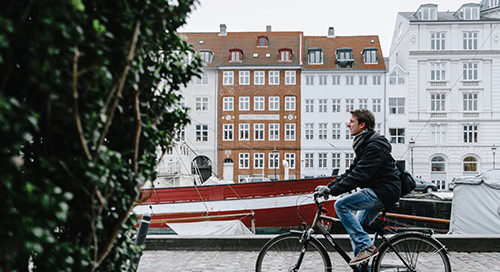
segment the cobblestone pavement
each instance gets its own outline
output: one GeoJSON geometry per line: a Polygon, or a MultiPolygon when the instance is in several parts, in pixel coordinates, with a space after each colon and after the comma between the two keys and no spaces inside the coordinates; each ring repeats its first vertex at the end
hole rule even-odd
{"type": "MultiPolygon", "coordinates": [[[[205,272],[221,271],[225,272],[234,271],[254,271],[255,262],[257,258],[258,252],[252,251],[145,251],[140,262],[138,272],[158,272],[162,271],[171,272],[205,272]]],[[[466,272],[486,271],[491,272],[500,272],[500,252],[490,253],[476,253],[450,252],[449,255],[453,271],[466,272]]],[[[337,253],[329,253],[334,267],[333,271],[340,272],[347,272],[351,271],[344,261],[337,253]]]]}

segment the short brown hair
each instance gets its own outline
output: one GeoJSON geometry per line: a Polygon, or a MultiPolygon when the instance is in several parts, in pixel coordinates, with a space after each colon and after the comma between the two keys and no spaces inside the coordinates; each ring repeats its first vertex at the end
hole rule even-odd
{"type": "Polygon", "coordinates": [[[358,123],[365,123],[365,128],[369,129],[370,130],[374,130],[375,122],[375,118],[373,114],[373,113],[366,109],[357,109],[349,112],[358,119],[358,123]]]}

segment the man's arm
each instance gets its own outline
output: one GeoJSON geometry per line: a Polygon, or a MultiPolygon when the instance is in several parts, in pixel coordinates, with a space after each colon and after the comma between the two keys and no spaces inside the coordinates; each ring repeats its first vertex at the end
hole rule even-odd
{"type": "Polygon", "coordinates": [[[357,162],[356,163],[356,158],[353,163],[352,163],[347,171],[343,174],[339,176],[327,184],[327,185],[330,189],[333,185],[334,184],[341,181],[342,179],[350,173],[355,166],[357,162]]]}
{"type": "Polygon", "coordinates": [[[364,183],[373,179],[375,173],[382,164],[384,159],[383,152],[377,145],[368,145],[362,157],[353,167],[350,171],[345,173],[339,181],[334,180],[332,186],[328,185],[330,188],[331,194],[336,196],[341,194],[352,190],[358,187],[364,183]]]}

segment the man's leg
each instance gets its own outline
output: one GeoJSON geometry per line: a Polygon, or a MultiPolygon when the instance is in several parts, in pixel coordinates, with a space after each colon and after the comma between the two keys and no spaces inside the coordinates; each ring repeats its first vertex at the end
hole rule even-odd
{"type": "MultiPolygon", "coordinates": [[[[354,193],[343,197],[335,202],[335,206],[336,212],[341,220],[346,230],[350,236],[351,240],[354,245],[353,249],[356,256],[361,251],[373,245],[372,242],[368,235],[364,230],[356,217],[352,212],[354,210],[367,210],[376,209],[382,207],[382,203],[371,189],[366,188],[354,193]]],[[[373,212],[369,213],[373,215],[373,212]]]]}

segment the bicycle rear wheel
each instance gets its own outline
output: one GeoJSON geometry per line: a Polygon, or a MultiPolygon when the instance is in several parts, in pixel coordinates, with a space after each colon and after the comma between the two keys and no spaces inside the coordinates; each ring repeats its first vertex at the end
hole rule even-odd
{"type": "Polygon", "coordinates": [[[373,263],[372,271],[376,272],[379,271],[387,272],[396,271],[422,271],[447,272],[451,271],[450,263],[444,246],[438,241],[428,235],[421,233],[404,233],[396,235],[388,241],[392,245],[392,249],[387,242],[380,247],[379,254],[373,263]],[[410,269],[404,264],[403,260],[409,265],[410,269]]]}
{"type": "Polygon", "coordinates": [[[276,237],[269,241],[261,250],[257,259],[256,268],[256,272],[286,271],[290,272],[295,271],[320,271],[331,272],[331,262],[327,252],[321,243],[312,237],[308,242],[307,248],[304,252],[302,260],[299,269],[295,270],[294,269],[301,257],[301,253],[303,252],[304,244],[300,242],[301,234],[295,233],[288,233],[276,237]]]}

